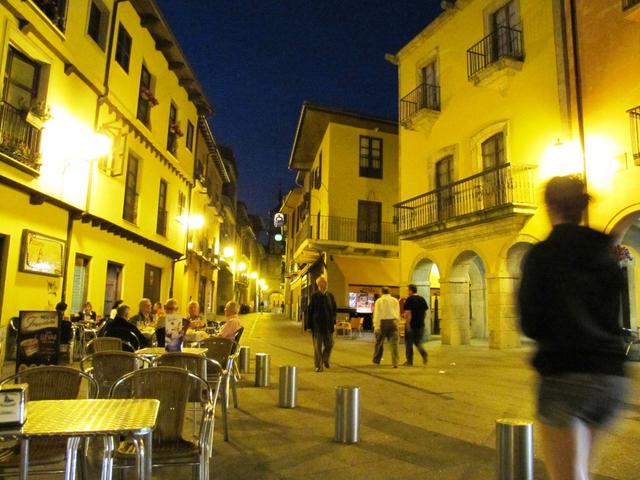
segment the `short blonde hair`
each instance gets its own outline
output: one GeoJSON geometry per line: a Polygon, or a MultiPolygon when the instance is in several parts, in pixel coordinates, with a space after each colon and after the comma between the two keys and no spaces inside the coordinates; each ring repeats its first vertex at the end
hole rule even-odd
{"type": "Polygon", "coordinates": [[[238,303],[235,301],[230,301],[225,304],[225,309],[230,310],[228,311],[232,312],[236,314],[239,313],[238,303]]]}
{"type": "Polygon", "coordinates": [[[168,310],[177,311],[178,309],[178,303],[176,299],[172,298],[171,298],[166,301],[166,302],[163,309],[168,310]]]}
{"type": "Polygon", "coordinates": [[[328,284],[327,279],[324,275],[322,275],[318,277],[315,282],[317,286],[318,284],[319,286],[320,281],[323,281],[328,284]]]}

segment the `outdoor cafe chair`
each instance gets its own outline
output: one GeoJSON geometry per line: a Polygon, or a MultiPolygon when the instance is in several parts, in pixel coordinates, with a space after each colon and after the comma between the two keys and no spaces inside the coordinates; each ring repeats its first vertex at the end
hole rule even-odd
{"type": "MultiPolygon", "coordinates": [[[[231,353],[233,360],[233,372],[235,383],[241,379],[241,375],[239,370],[237,358],[238,358],[239,354],[240,341],[244,331],[244,327],[243,326],[235,333],[234,337],[235,345],[234,345],[231,353]]],[[[235,407],[238,408],[237,401],[237,396],[234,392],[235,407]]]]}
{"type": "Polygon", "coordinates": [[[237,409],[238,404],[237,401],[236,380],[233,374],[234,362],[233,351],[237,349],[237,345],[234,340],[220,337],[210,337],[202,342],[201,346],[207,349],[206,356],[218,362],[223,368],[223,377],[221,380],[221,389],[222,397],[221,402],[222,414],[224,425],[224,437],[225,441],[229,441],[228,424],[228,408],[229,386],[232,386],[234,398],[234,405],[237,409]]]}
{"type": "Polygon", "coordinates": [[[100,351],[83,358],[80,363],[80,369],[93,377],[96,381],[99,388],[97,398],[108,398],[109,391],[114,382],[125,374],[139,369],[150,364],[149,360],[144,357],[131,352],[121,351],[100,351]]]}
{"type": "Polygon", "coordinates": [[[350,319],[350,323],[352,336],[359,336],[362,334],[363,330],[363,322],[364,318],[362,317],[353,317],[350,319]]]}
{"type": "MultiPolygon", "coordinates": [[[[207,480],[209,476],[209,459],[212,450],[211,443],[212,439],[215,403],[215,394],[207,381],[183,368],[161,366],[143,369],[128,373],[114,383],[110,391],[110,398],[133,398],[156,399],[160,401],[157,423],[152,436],[152,467],[165,467],[183,465],[192,465],[199,480],[207,480]],[[203,410],[203,414],[196,442],[184,439],[182,433],[184,428],[186,407],[191,398],[197,398],[203,410]]],[[[133,468],[131,455],[117,451],[115,468],[133,468]]],[[[135,448],[140,448],[140,444],[134,441],[135,448]]]]}
{"type": "MultiPolygon", "coordinates": [[[[73,368],[62,366],[39,366],[29,368],[0,380],[0,385],[5,385],[11,383],[22,383],[28,385],[28,401],[49,400],[65,400],[78,398],[82,390],[82,381],[86,381],[86,398],[95,398],[98,391],[98,386],[95,380],[86,373],[73,368]]],[[[67,443],[66,439],[32,439],[29,443],[29,459],[30,471],[33,475],[65,473],[64,465],[67,443]]],[[[3,448],[0,443],[0,477],[16,476],[20,461],[20,446],[18,442],[13,442],[8,446],[3,448]]],[[[82,469],[86,471],[85,455],[82,455],[83,461],[81,463],[82,469]]]]}
{"type": "MultiPolygon", "coordinates": [[[[214,398],[214,406],[217,400],[223,380],[223,368],[217,361],[202,355],[184,352],[169,352],[153,359],[152,366],[166,366],[180,368],[184,369],[202,378],[207,380],[212,387],[214,398]]],[[[199,389],[199,385],[194,384],[194,388],[191,393],[189,401],[196,404],[200,402],[201,393],[199,389]]],[[[193,429],[195,433],[196,413],[194,409],[193,416],[193,429]]]]}
{"type": "Polygon", "coordinates": [[[120,338],[114,337],[97,337],[87,343],[86,349],[88,354],[99,352],[108,351],[123,351],[123,346],[130,348],[132,352],[134,350],[133,346],[129,343],[125,342],[120,338]]]}

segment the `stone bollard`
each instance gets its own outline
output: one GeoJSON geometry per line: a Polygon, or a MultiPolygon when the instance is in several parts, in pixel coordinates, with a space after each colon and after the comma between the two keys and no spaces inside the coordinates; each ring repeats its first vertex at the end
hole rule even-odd
{"type": "Polygon", "coordinates": [[[533,480],[534,463],[533,448],[533,424],[530,420],[513,418],[496,419],[497,476],[497,480],[533,480]]]}
{"type": "Polygon", "coordinates": [[[239,369],[240,373],[250,373],[250,360],[251,348],[247,346],[241,346],[239,351],[238,364],[239,369]]]}
{"type": "Polygon", "coordinates": [[[335,429],[335,434],[334,441],[342,443],[357,443],[359,440],[359,416],[360,388],[356,386],[338,386],[336,389],[335,429]]]}
{"type": "Polygon", "coordinates": [[[279,370],[279,407],[284,408],[296,408],[297,386],[297,368],[294,366],[281,366],[279,370]]]}
{"type": "Polygon", "coordinates": [[[265,387],[269,385],[269,377],[270,355],[266,353],[256,353],[255,358],[255,387],[265,387]]]}

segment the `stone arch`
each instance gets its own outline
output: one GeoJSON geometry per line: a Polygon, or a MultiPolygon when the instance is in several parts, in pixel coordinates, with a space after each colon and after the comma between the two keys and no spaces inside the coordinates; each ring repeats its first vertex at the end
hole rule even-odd
{"type": "Polygon", "coordinates": [[[422,257],[413,266],[410,277],[410,283],[415,284],[418,290],[418,294],[426,299],[430,309],[430,321],[425,321],[425,334],[428,335],[432,333],[438,334],[440,330],[440,303],[439,299],[440,293],[440,271],[435,261],[428,257],[422,257]]]}
{"type": "Polygon", "coordinates": [[[474,251],[468,250],[459,254],[454,260],[448,276],[443,282],[443,330],[442,337],[443,343],[458,344],[468,344],[471,338],[486,338],[488,334],[486,299],[487,292],[486,283],[486,262],[474,251]]]}
{"type": "Polygon", "coordinates": [[[625,281],[625,285],[622,296],[622,322],[624,327],[628,328],[637,329],[640,325],[639,317],[640,311],[640,206],[636,206],[634,211],[625,210],[626,215],[617,217],[616,223],[611,223],[607,226],[610,232],[616,239],[616,243],[626,248],[630,255],[631,259],[619,254],[619,261],[625,281]]]}

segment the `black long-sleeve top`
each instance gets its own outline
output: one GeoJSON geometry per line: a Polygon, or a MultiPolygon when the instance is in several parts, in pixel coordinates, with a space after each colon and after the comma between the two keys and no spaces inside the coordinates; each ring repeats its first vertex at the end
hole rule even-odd
{"type": "Polygon", "coordinates": [[[309,328],[315,333],[330,333],[334,331],[334,327],[336,320],[336,303],[333,295],[327,291],[324,294],[320,291],[316,291],[311,295],[307,312],[309,328]]]}
{"type": "Polygon", "coordinates": [[[568,224],[562,224],[554,227],[549,237],[533,247],[525,260],[520,288],[518,296],[522,329],[526,335],[538,341],[538,348],[532,363],[541,375],[550,375],[571,372],[585,372],[618,375],[624,375],[624,344],[619,318],[621,289],[623,284],[622,275],[611,249],[612,240],[609,236],[586,227],[568,224]]]}

